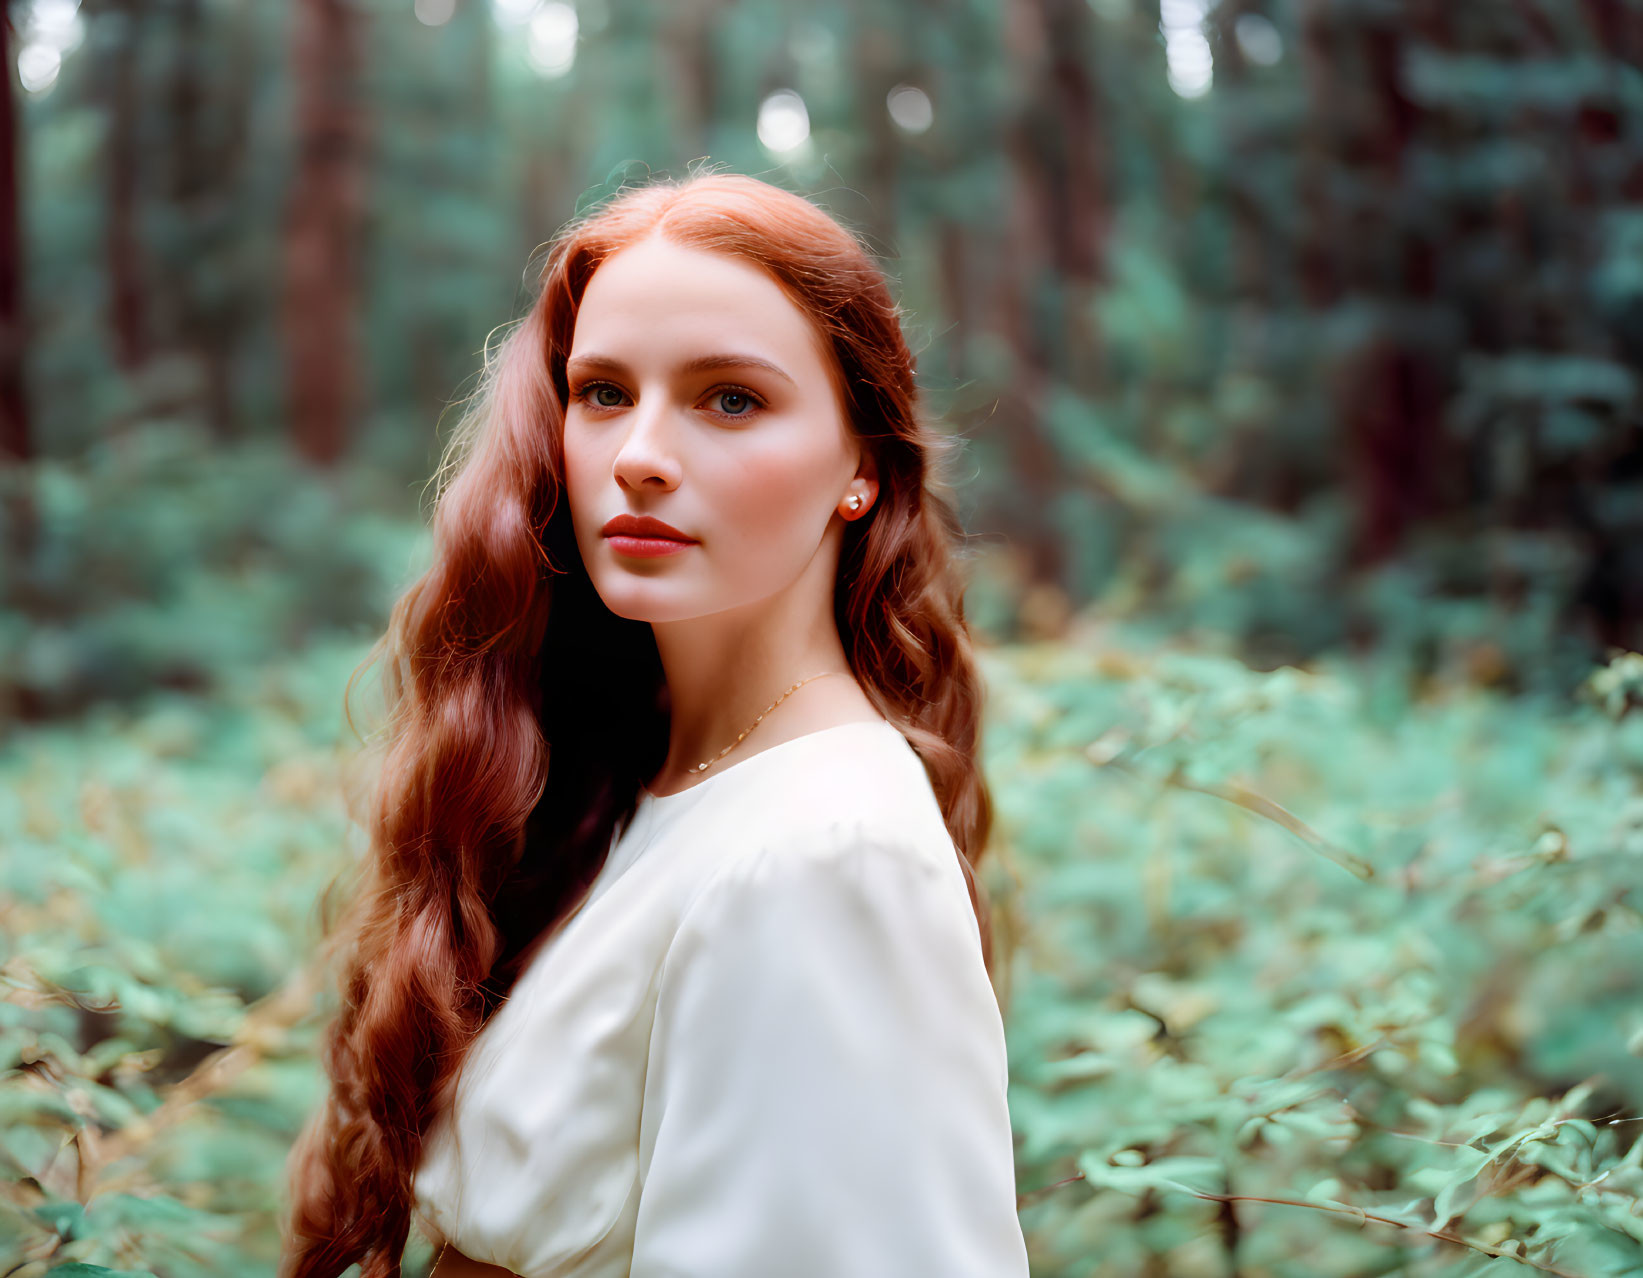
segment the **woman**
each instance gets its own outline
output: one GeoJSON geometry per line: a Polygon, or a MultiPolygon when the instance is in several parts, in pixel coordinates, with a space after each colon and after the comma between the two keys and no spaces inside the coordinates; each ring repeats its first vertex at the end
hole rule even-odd
{"type": "Polygon", "coordinates": [[[931,467],[942,440],[918,421],[913,366],[885,280],[855,236],[805,199],[746,176],[700,173],[633,189],[568,225],[550,245],[538,298],[498,351],[441,472],[433,566],[399,600],[380,646],[393,718],[372,825],[371,878],[337,936],[351,943],[339,1012],[325,1044],[332,1094],[292,1154],[285,1278],[397,1275],[413,1216],[443,1250],[433,1273],[646,1278],[1022,1278],[1028,1262],[1016,1215],[1003,1022],[991,988],[988,917],[973,874],[992,816],[975,752],[982,688],[970,651],[955,560],[962,533],[931,467]]]}

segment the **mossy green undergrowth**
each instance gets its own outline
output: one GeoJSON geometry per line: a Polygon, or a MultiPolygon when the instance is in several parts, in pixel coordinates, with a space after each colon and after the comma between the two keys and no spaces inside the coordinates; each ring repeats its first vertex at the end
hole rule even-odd
{"type": "MultiPolygon", "coordinates": [[[[998,815],[983,875],[992,895],[1009,1042],[1021,1212],[1037,1275],[1447,1275],[1541,1271],[1595,1277],[1643,1270],[1643,945],[1638,894],[1643,867],[1643,720],[1626,691],[1630,657],[1597,674],[1588,697],[1564,705],[1461,687],[1426,689],[1416,702],[1372,662],[1258,672],[1219,654],[1144,646],[1116,631],[982,653],[990,689],[984,754],[998,815]]],[[[314,646],[208,698],[175,693],[16,733],[0,760],[5,1002],[0,1005],[0,1254],[17,1275],[125,1271],[185,1278],[273,1274],[284,1155],[323,1087],[314,1049],[329,997],[312,971],[320,891],[361,849],[338,792],[341,688],[365,647],[353,639],[314,646]]]]}
{"type": "Polygon", "coordinates": [[[999,975],[1007,1000],[1019,1185],[1036,1275],[1451,1275],[1536,1269],[1589,1276],[1643,1273],[1643,898],[1643,720],[1623,690],[1637,658],[1616,660],[1567,705],[1462,688],[1435,688],[1414,705],[1370,664],[1261,672],[1205,652],[1126,650],[1114,636],[990,655],[989,768],[999,806],[997,859],[986,872],[1014,959],[999,975]]]}

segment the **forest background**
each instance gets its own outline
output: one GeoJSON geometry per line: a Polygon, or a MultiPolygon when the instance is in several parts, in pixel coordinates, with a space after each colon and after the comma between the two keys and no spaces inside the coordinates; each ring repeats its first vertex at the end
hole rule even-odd
{"type": "Polygon", "coordinates": [[[990,684],[984,755],[1000,816],[984,871],[999,924],[1021,1211],[1036,1274],[1171,1277],[1643,1273],[1643,2],[1620,0],[863,0],[821,7],[741,0],[4,0],[0,118],[0,1181],[0,1275],[272,1275],[284,1152],[321,1093],[315,1038],[329,996],[313,964],[320,891],[361,847],[337,792],[343,686],[427,552],[425,487],[490,334],[521,312],[536,251],[566,219],[629,183],[707,163],[807,193],[867,237],[905,306],[929,408],[965,443],[959,493],[970,541],[968,605],[990,684]]]}

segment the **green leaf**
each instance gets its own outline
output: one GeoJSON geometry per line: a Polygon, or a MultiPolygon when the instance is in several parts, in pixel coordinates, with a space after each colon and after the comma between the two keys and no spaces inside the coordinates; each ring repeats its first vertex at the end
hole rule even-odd
{"type": "Polygon", "coordinates": [[[33,1209],[33,1214],[65,1240],[72,1240],[84,1218],[84,1207],[80,1203],[68,1201],[60,1201],[40,1205],[33,1209]]]}
{"type": "Polygon", "coordinates": [[[1184,1156],[1167,1157],[1136,1167],[1113,1166],[1092,1155],[1082,1155],[1077,1163],[1088,1183],[1132,1194],[1140,1194],[1148,1190],[1169,1189],[1188,1193],[1200,1189],[1210,1192],[1220,1192],[1225,1183],[1224,1169],[1219,1161],[1211,1158],[1184,1156]]]}

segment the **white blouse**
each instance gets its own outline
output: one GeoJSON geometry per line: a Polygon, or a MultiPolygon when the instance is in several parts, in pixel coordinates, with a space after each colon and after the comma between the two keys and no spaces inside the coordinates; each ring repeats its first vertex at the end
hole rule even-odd
{"type": "Polygon", "coordinates": [[[466,1057],[454,1103],[430,1129],[414,1184],[418,1210],[463,1255],[539,1278],[1026,1278],[1029,1266],[1016,1206],[1005,1036],[958,857],[919,756],[894,725],[881,720],[840,724],[769,746],[670,796],[647,791],[581,906],[526,966],[466,1057]]]}

